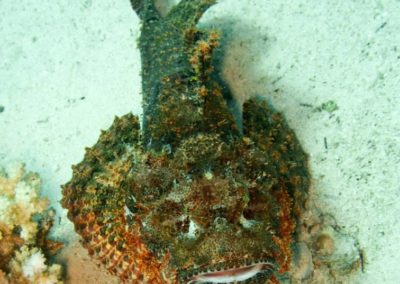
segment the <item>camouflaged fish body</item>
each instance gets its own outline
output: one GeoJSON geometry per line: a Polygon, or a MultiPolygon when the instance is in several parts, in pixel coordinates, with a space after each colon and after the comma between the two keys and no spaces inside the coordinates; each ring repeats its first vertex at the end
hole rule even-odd
{"type": "Polygon", "coordinates": [[[296,223],[306,198],[309,181],[307,158],[294,134],[280,114],[275,112],[263,100],[251,99],[243,104],[243,125],[237,125],[226,103],[227,91],[215,78],[212,56],[219,43],[219,34],[215,32],[199,31],[195,25],[202,15],[215,1],[198,0],[182,1],[164,17],[159,14],[151,1],[132,1],[132,6],[142,21],[142,31],[139,43],[142,59],[142,85],[144,116],[141,130],[138,118],[130,114],[116,119],[110,129],[103,131],[97,143],[87,150],[82,162],[73,167],[73,177],[63,188],[63,206],[68,209],[68,215],[90,253],[101,260],[111,272],[130,283],[225,283],[237,281],[264,283],[269,279],[276,282],[279,275],[289,270],[296,223]]]}

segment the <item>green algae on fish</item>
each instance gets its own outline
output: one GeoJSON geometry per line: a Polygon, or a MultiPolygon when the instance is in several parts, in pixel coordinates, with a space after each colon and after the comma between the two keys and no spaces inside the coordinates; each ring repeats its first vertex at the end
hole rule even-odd
{"type": "Polygon", "coordinates": [[[307,157],[293,132],[288,126],[282,115],[272,110],[265,101],[253,98],[244,103],[241,126],[237,123],[227,103],[232,97],[227,87],[221,84],[214,71],[213,53],[219,46],[219,32],[197,29],[196,24],[205,11],[216,2],[208,0],[183,0],[162,17],[151,1],[132,1],[132,6],[142,21],[141,35],[139,41],[142,62],[143,122],[141,128],[138,117],[130,114],[115,119],[111,127],[102,133],[97,143],[87,150],[82,162],[73,167],[73,177],[63,188],[63,204],[90,254],[100,259],[110,272],[131,283],[186,283],[239,280],[264,283],[268,280],[277,281],[279,275],[289,270],[297,221],[306,198],[309,184],[307,157]]]}

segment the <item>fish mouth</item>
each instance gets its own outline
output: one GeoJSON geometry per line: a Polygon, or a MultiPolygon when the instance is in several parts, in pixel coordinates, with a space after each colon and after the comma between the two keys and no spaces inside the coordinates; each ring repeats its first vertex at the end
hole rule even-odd
{"type": "Polygon", "coordinates": [[[252,280],[257,277],[261,277],[265,279],[269,278],[275,269],[275,266],[272,261],[266,260],[234,266],[230,266],[225,263],[219,263],[215,264],[212,268],[202,269],[193,269],[185,273],[182,283],[190,284],[211,283],[233,283],[240,282],[248,280],[252,280]]]}

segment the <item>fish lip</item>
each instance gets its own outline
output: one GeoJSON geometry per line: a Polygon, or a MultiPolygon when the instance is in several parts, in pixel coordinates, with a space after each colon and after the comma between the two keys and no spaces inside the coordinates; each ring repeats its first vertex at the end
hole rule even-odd
{"type": "Polygon", "coordinates": [[[244,263],[236,265],[230,265],[226,262],[216,263],[209,267],[201,269],[191,269],[185,270],[191,274],[182,279],[182,283],[190,284],[201,283],[232,283],[232,281],[228,281],[225,279],[236,279],[245,277],[241,281],[248,280],[261,273],[266,273],[266,272],[270,275],[276,270],[276,266],[273,260],[270,259],[266,260],[262,260],[251,262],[244,263]],[[222,269],[217,268],[222,267],[226,264],[226,268],[222,269]]]}

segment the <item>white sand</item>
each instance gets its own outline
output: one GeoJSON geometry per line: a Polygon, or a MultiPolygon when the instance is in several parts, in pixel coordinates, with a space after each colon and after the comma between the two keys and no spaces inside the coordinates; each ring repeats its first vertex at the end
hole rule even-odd
{"type": "MultiPolygon", "coordinates": [[[[357,1],[338,1],[296,0],[292,1],[240,0],[221,0],[204,16],[203,24],[230,30],[224,72],[239,99],[257,94],[268,97],[274,106],[285,114],[309,154],[314,181],[324,211],[334,215],[343,231],[354,236],[367,258],[366,271],[354,279],[354,283],[399,283],[400,215],[400,77],[400,2],[395,0],[357,1]],[[316,111],[326,101],[333,101],[339,108],[330,113],[326,110],[316,111]]],[[[82,160],[85,146],[91,146],[96,142],[100,129],[105,129],[111,124],[114,115],[122,115],[130,111],[140,115],[140,58],[135,41],[139,34],[139,23],[127,0],[75,1],[0,0],[0,108],[5,107],[0,114],[0,165],[17,160],[25,162],[28,170],[39,172],[43,180],[44,193],[59,213],[54,235],[66,239],[74,238],[73,230],[58,202],[61,197],[60,186],[71,178],[70,166],[82,160]]]]}

